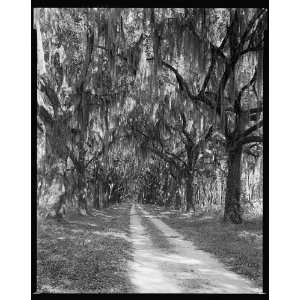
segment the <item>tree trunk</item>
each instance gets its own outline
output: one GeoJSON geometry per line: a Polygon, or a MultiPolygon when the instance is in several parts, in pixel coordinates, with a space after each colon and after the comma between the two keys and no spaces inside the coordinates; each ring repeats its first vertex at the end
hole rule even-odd
{"type": "Polygon", "coordinates": [[[186,177],[186,211],[189,212],[192,208],[195,212],[195,209],[193,201],[193,156],[192,147],[189,145],[190,146],[186,147],[187,155],[187,163],[188,167],[186,177]]]}
{"type": "Polygon", "coordinates": [[[81,116],[79,120],[80,126],[80,137],[78,146],[79,156],[78,180],[79,195],[78,202],[79,214],[83,215],[87,215],[87,206],[86,191],[85,170],[85,155],[84,144],[86,137],[85,115],[84,114],[85,99],[83,95],[82,97],[82,107],[81,116]]]}
{"type": "Polygon", "coordinates": [[[101,180],[99,183],[99,207],[100,209],[104,208],[104,190],[103,183],[101,180]]]}
{"type": "Polygon", "coordinates": [[[65,206],[66,198],[67,194],[66,193],[62,194],[59,198],[59,200],[56,210],[56,216],[60,218],[64,218],[63,217],[65,214],[65,206]]]}
{"type": "Polygon", "coordinates": [[[67,190],[66,192],[65,184],[60,180],[62,179],[58,179],[59,181],[59,196],[57,197],[57,201],[54,203],[46,217],[47,218],[51,218],[59,220],[63,219],[63,217],[65,214],[65,207],[67,195],[67,190]]]}
{"type": "Polygon", "coordinates": [[[99,187],[97,179],[95,180],[94,191],[94,198],[93,205],[95,209],[99,209],[100,208],[99,201],[99,187]]]}
{"type": "Polygon", "coordinates": [[[107,208],[108,206],[109,195],[107,191],[104,193],[103,204],[103,208],[107,208]]]}
{"type": "Polygon", "coordinates": [[[49,219],[49,218],[53,219],[62,220],[66,212],[65,209],[66,195],[65,193],[61,195],[60,195],[57,202],[54,204],[50,211],[47,215],[46,218],[49,219]]]}
{"type": "Polygon", "coordinates": [[[38,183],[37,194],[37,206],[39,206],[39,202],[44,192],[44,184],[45,186],[44,180],[45,182],[44,176],[42,176],[40,182],[38,183]]]}
{"type": "Polygon", "coordinates": [[[224,221],[229,222],[236,224],[242,223],[242,214],[240,206],[241,182],[241,165],[242,149],[240,146],[239,148],[229,152],[228,159],[228,169],[227,182],[225,202],[224,221]]]}
{"type": "Polygon", "coordinates": [[[178,210],[180,209],[181,205],[181,199],[179,190],[176,191],[175,200],[175,209],[178,210]]]}
{"type": "Polygon", "coordinates": [[[171,181],[171,186],[170,184],[171,188],[170,193],[167,194],[167,199],[165,203],[165,207],[170,207],[172,203],[172,201],[174,198],[174,196],[176,192],[176,187],[173,181],[171,181]]]}
{"type": "Polygon", "coordinates": [[[79,214],[83,215],[87,215],[87,208],[86,193],[85,189],[86,190],[84,174],[83,170],[81,170],[81,171],[78,175],[78,181],[79,193],[78,204],[79,214]]]}
{"type": "Polygon", "coordinates": [[[186,179],[186,205],[187,203],[186,211],[189,212],[192,208],[195,212],[194,202],[193,204],[193,176],[189,175],[186,179]]]}
{"type": "Polygon", "coordinates": [[[98,210],[99,208],[100,210],[99,199],[99,183],[98,174],[99,169],[98,165],[97,165],[94,171],[94,185],[93,202],[93,207],[98,210]]]}
{"type": "Polygon", "coordinates": [[[79,154],[79,159],[78,178],[78,188],[79,192],[78,203],[79,214],[83,215],[87,215],[87,206],[86,191],[85,172],[84,161],[84,157],[83,140],[80,141],[79,154]]]}

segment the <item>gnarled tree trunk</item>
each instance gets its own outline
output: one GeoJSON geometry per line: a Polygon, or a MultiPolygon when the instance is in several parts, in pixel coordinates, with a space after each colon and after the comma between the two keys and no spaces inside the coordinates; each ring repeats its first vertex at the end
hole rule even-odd
{"type": "Polygon", "coordinates": [[[242,214],[240,205],[241,183],[241,168],[242,146],[234,150],[229,152],[228,159],[228,169],[227,182],[225,202],[224,221],[229,222],[236,224],[242,223],[242,214]]]}
{"type": "Polygon", "coordinates": [[[83,215],[87,215],[87,205],[86,192],[86,188],[85,173],[84,158],[85,154],[83,146],[83,139],[81,136],[81,139],[79,147],[79,159],[78,178],[78,188],[79,192],[78,205],[79,214],[83,215]]]}
{"type": "Polygon", "coordinates": [[[193,199],[193,156],[192,147],[193,146],[189,145],[187,147],[186,145],[187,155],[187,163],[188,169],[187,169],[185,181],[186,185],[186,211],[189,212],[192,208],[195,212],[195,209],[193,199]]]}
{"type": "Polygon", "coordinates": [[[189,212],[192,208],[195,212],[195,209],[193,201],[193,176],[189,175],[186,179],[186,206],[187,204],[186,211],[189,212]]]}
{"type": "Polygon", "coordinates": [[[87,213],[87,209],[86,192],[86,186],[85,181],[84,172],[82,172],[78,174],[78,182],[79,192],[78,205],[79,213],[82,215],[86,215],[87,213]]]}
{"type": "Polygon", "coordinates": [[[51,218],[59,220],[61,220],[65,214],[65,207],[67,196],[67,192],[65,187],[65,183],[61,180],[63,179],[56,179],[58,180],[57,189],[58,194],[56,199],[57,199],[50,209],[49,213],[47,214],[46,218],[51,218]]]}
{"type": "Polygon", "coordinates": [[[99,167],[97,166],[94,171],[94,185],[93,202],[93,207],[96,209],[100,209],[99,196],[99,188],[100,190],[99,183],[98,175],[99,171],[99,167]]]}
{"type": "Polygon", "coordinates": [[[105,203],[104,196],[105,198],[103,183],[102,181],[99,181],[99,199],[98,197],[99,201],[98,199],[99,203],[99,207],[100,209],[104,208],[104,201],[105,203]]]}
{"type": "Polygon", "coordinates": [[[175,209],[178,210],[180,209],[181,203],[181,199],[179,190],[176,191],[175,200],[175,209]]]}
{"type": "Polygon", "coordinates": [[[93,207],[96,209],[99,209],[100,208],[99,201],[99,186],[97,180],[95,180],[94,189],[93,207]]]}

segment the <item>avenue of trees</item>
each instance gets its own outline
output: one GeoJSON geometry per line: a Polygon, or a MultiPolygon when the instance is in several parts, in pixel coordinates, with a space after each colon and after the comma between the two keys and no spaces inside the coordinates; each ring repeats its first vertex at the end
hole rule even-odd
{"type": "Polygon", "coordinates": [[[238,224],[242,222],[243,209],[242,203],[262,202],[263,82],[264,48],[268,22],[268,13],[267,9],[139,8],[43,8],[34,10],[34,26],[37,36],[37,143],[38,150],[37,191],[38,207],[44,207],[52,217],[61,217],[65,209],[71,206],[77,207],[79,214],[89,214],[89,207],[100,209],[129,197],[135,198],[144,203],[152,203],[188,210],[204,209],[214,206],[224,210],[224,221],[238,224]]]}

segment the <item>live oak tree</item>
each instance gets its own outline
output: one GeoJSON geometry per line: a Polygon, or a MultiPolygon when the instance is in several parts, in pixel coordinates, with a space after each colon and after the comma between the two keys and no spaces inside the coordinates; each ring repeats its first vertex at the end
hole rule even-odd
{"type": "Polygon", "coordinates": [[[207,145],[212,136],[212,127],[205,121],[205,117],[197,110],[195,115],[194,105],[186,101],[178,101],[178,99],[170,98],[166,96],[163,101],[154,105],[153,110],[148,111],[143,111],[137,107],[136,111],[132,111],[129,121],[130,134],[134,136],[135,140],[141,151],[154,154],[155,157],[164,161],[168,166],[167,170],[166,183],[168,178],[168,172],[180,186],[183,178],[185,185],[186,205],[186,210],[195,210],[193,199],[193,184],[195,173],[201,174],[204,169],[204,160],[211,159],[212,154],[207,145]]]}
{"type": "Polygon", "coordinates": [[[45,46],[46,51],[44,57],[38,57],[38,61],[44,60],[47,72],[43,74],[38,74],[38,90],[40,93],[38,108],[38,116],[45,125],[46,133],[46,138],[50,143],[52,152],[56,153],[58,158],[63,159],[71,158],[78,175],[79,198],[78,200],[79,208],[82,213],[86,213],[87,205],[84,197],[85,187],[85,174],[84,161],[85,151],[84,146],[87,134],[87,130],[89,119],[89,111],[87,103],[87,95],[84,90],[86,83],[87,75],[92,56],[94,35],[89,26],[83,32],[78,24],[72,17],[72,11],[67,9],[64,11],[52,9],[43,9],[44,16],[40,19],[44,21],[43,27],[45,36],[52,34],[52,38],[46,39],[42,42],[49,45],[39,45],[38,49],[45,46]],[[81,64],[79,68],[74,66],[74,63],[66,64],[66,60],[73,59],[76,54],[81,64]],[[74,35],[67,39],[65,34],[67,30],[74,35]],[[81,51],[75,52],[76,46],[84,48],[81,51]],[[79,41],[80,33],[83,38],[83,42],[79,41]],[[75,67],[75,70],[70,71],[68,67],[75,67]],[[72,109],[69,104],[70,98],[72,99],[72,109]],[[68,54],[64,51],[65,48],[70,49],[68,54]],[[47,102],[50,104],[50,109],[45,106],[47,102]]]}
{"type": "Polygon", "coordinates": [[[38,39],[38,101],[38,124],[43,124],[40,129],[44,128],[48,147],[56,159],[69,161],[69,157],[77,173],[78,208],[81,214],[86,214],[87,208],[87,182],[86,173],[88,165],[87,157],[90,134],[94,130],[91,122],[99,117],[94,113],[99,113],[105,125],[104,135],[102,141],[104,151],[97,151],[96,160],[107,152],[110,145],[114,140],[112,128],[107,127],[113,123],[109,119],[110,111],[118,102],[122,103],[126,95],[131,78],[132,70],[128,70],[128,66],[132,67],[136,62],[126,62],[126,68],[122,68],[123,60],[118,61],[116,55],[121,45],[123,51],[130,51],[131,44],[127,47],[120,31],[121,22],[120,9],[50,9],[36,9],[36,17],[35,21],[38,39]]]}
{"type": "MultiPolygon", "coordinates": [[[[266,9],[254,9],[150,8],[97,8],[75,9],[71,8],[55,9],[44,8],[35,10],[35,27],[37,32],[38,74],[38,129],[45,137],[46,152],[53,158],[45,160],[51,166],[61,160],[63,179],[76,177],[78,192],[78,205],[81,213],[85,215],[87,208],[87,194],[94,190],[93,201],[96,208],[102,206],[108,200],[104,190],[112,194],[106,183],[112,178],[109,174],[114,165],[114,149],[127,142],[121,138],[128,123],[130,112],[136,109],[136,121],[141,121],[141,130],[152,152],[167,164],[166,179],[171,176],[180,186],[181,182],[180,173],[185,180],[187,193],[187,209],[193,208],[193,176],[205,169],[209,169],[210,163],[199,165],[199,156],[207,146],[207,139],[211,139],[211,148],[214,152],[218,147],[214,140],[217,134],[227,158],[227,177],[224,220],[239,224],[242,220],[240,205],[241,183],[241,159],[244,152],[262,142],[263,110],[263,52],[267,27],[268,13],[266,9]],[[140,119],[146,115],[148,119],[156,106],[155,119],[148,123],[140,119]],[[205,116],[205,127],[200,123],[201,116],[205,116]],[[141,106],[145,113],[137,113],[141,106]],[[169,105],[163,104],[167,96],[169,105]]],[[[128,147],[135,148],[134,143],[129,142],[128,147]]]]}
{"type": "Polygon", "coordinates": [[[153,57],[147,59],[153,60],[153,73],[156,78],[158,67],[167,69],[173,73],[181,91],[194,103],[210,111],[215,122],[215,129],[221,132],[226,140],[224,145],[228,157],[227,161],[228,169],[224,219],[234,223],[241,223],[240,196],[241,160],[244,144],[262,142],[261,130],[263,125],[262,115],[263,109],[263,78],[262,74],[263,66],[263,52],[267,27],[267,9],[226,9],[222,10],[208,9],[186,9],[182,12],[172,12],[167,16],[166,11],[152,9],[149,13],[152,26],[153,57]],[[183,57],[186,69],[199,73],[194,76],[183,76],[178,67],[173,66],[176,62],[176,55],[178,60],[183,57]]]}

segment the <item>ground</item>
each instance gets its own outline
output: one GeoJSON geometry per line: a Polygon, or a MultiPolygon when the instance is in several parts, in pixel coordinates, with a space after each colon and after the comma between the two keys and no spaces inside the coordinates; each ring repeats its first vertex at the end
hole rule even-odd
{"type": "Polygon", "coordinates": [[[102,211],[94,211],[94,216],[78,216],[76,212],[71,212],[66,218],[66,222],[46,221],[42,222],[38,227],[37,258],[37,292],[54,293],[126,293],[132,290],[127,274],[127,263],[130,259],[131,251],[131,244],[129,240],[129,224],[130,220],[129,216],[130,206],[128,202],[121,205],[116,205],[102,211]]]}
{"type": "Polygon", "coordinates": [[[55,293],[109,293],[158,292],[219,293],[229,292],[236,293],[242,292],[253,293],[261,292],[261,261],[262,253],[260,236],[261,232],[256,223],[246,223],[239,227],[232,225],[224,225],[214,219],[181,214],[176,211],[170,211],[151,205],[140,205],[129,202],[125,202],[100,211],[93,211],[94,216],[80,217],[74,212],[69,213],[65,222],[45,221],[38,224],[38,254],[37,258],[38,292],[55,293]]]}
{"type": "Polygon", "coordinates": [[[217,217],[213,214],[202,213],[194,214],[183,213],[177,210],[172,210],[152,205],[144,205],[144,208],[152,214],[160,219],[183,235],[184,238],[193,242],[197,249],[203,250],[213,254],[219,259],[231,270],[246,277],[252,281],[254,281],[257,286],[262,287],[263,283],[263,274],[262,269],[263,265],[262,256],[262,217],[255,217],[249,218],[239,225],[229,224],[224,224],[220,215],[217,217]]]}

